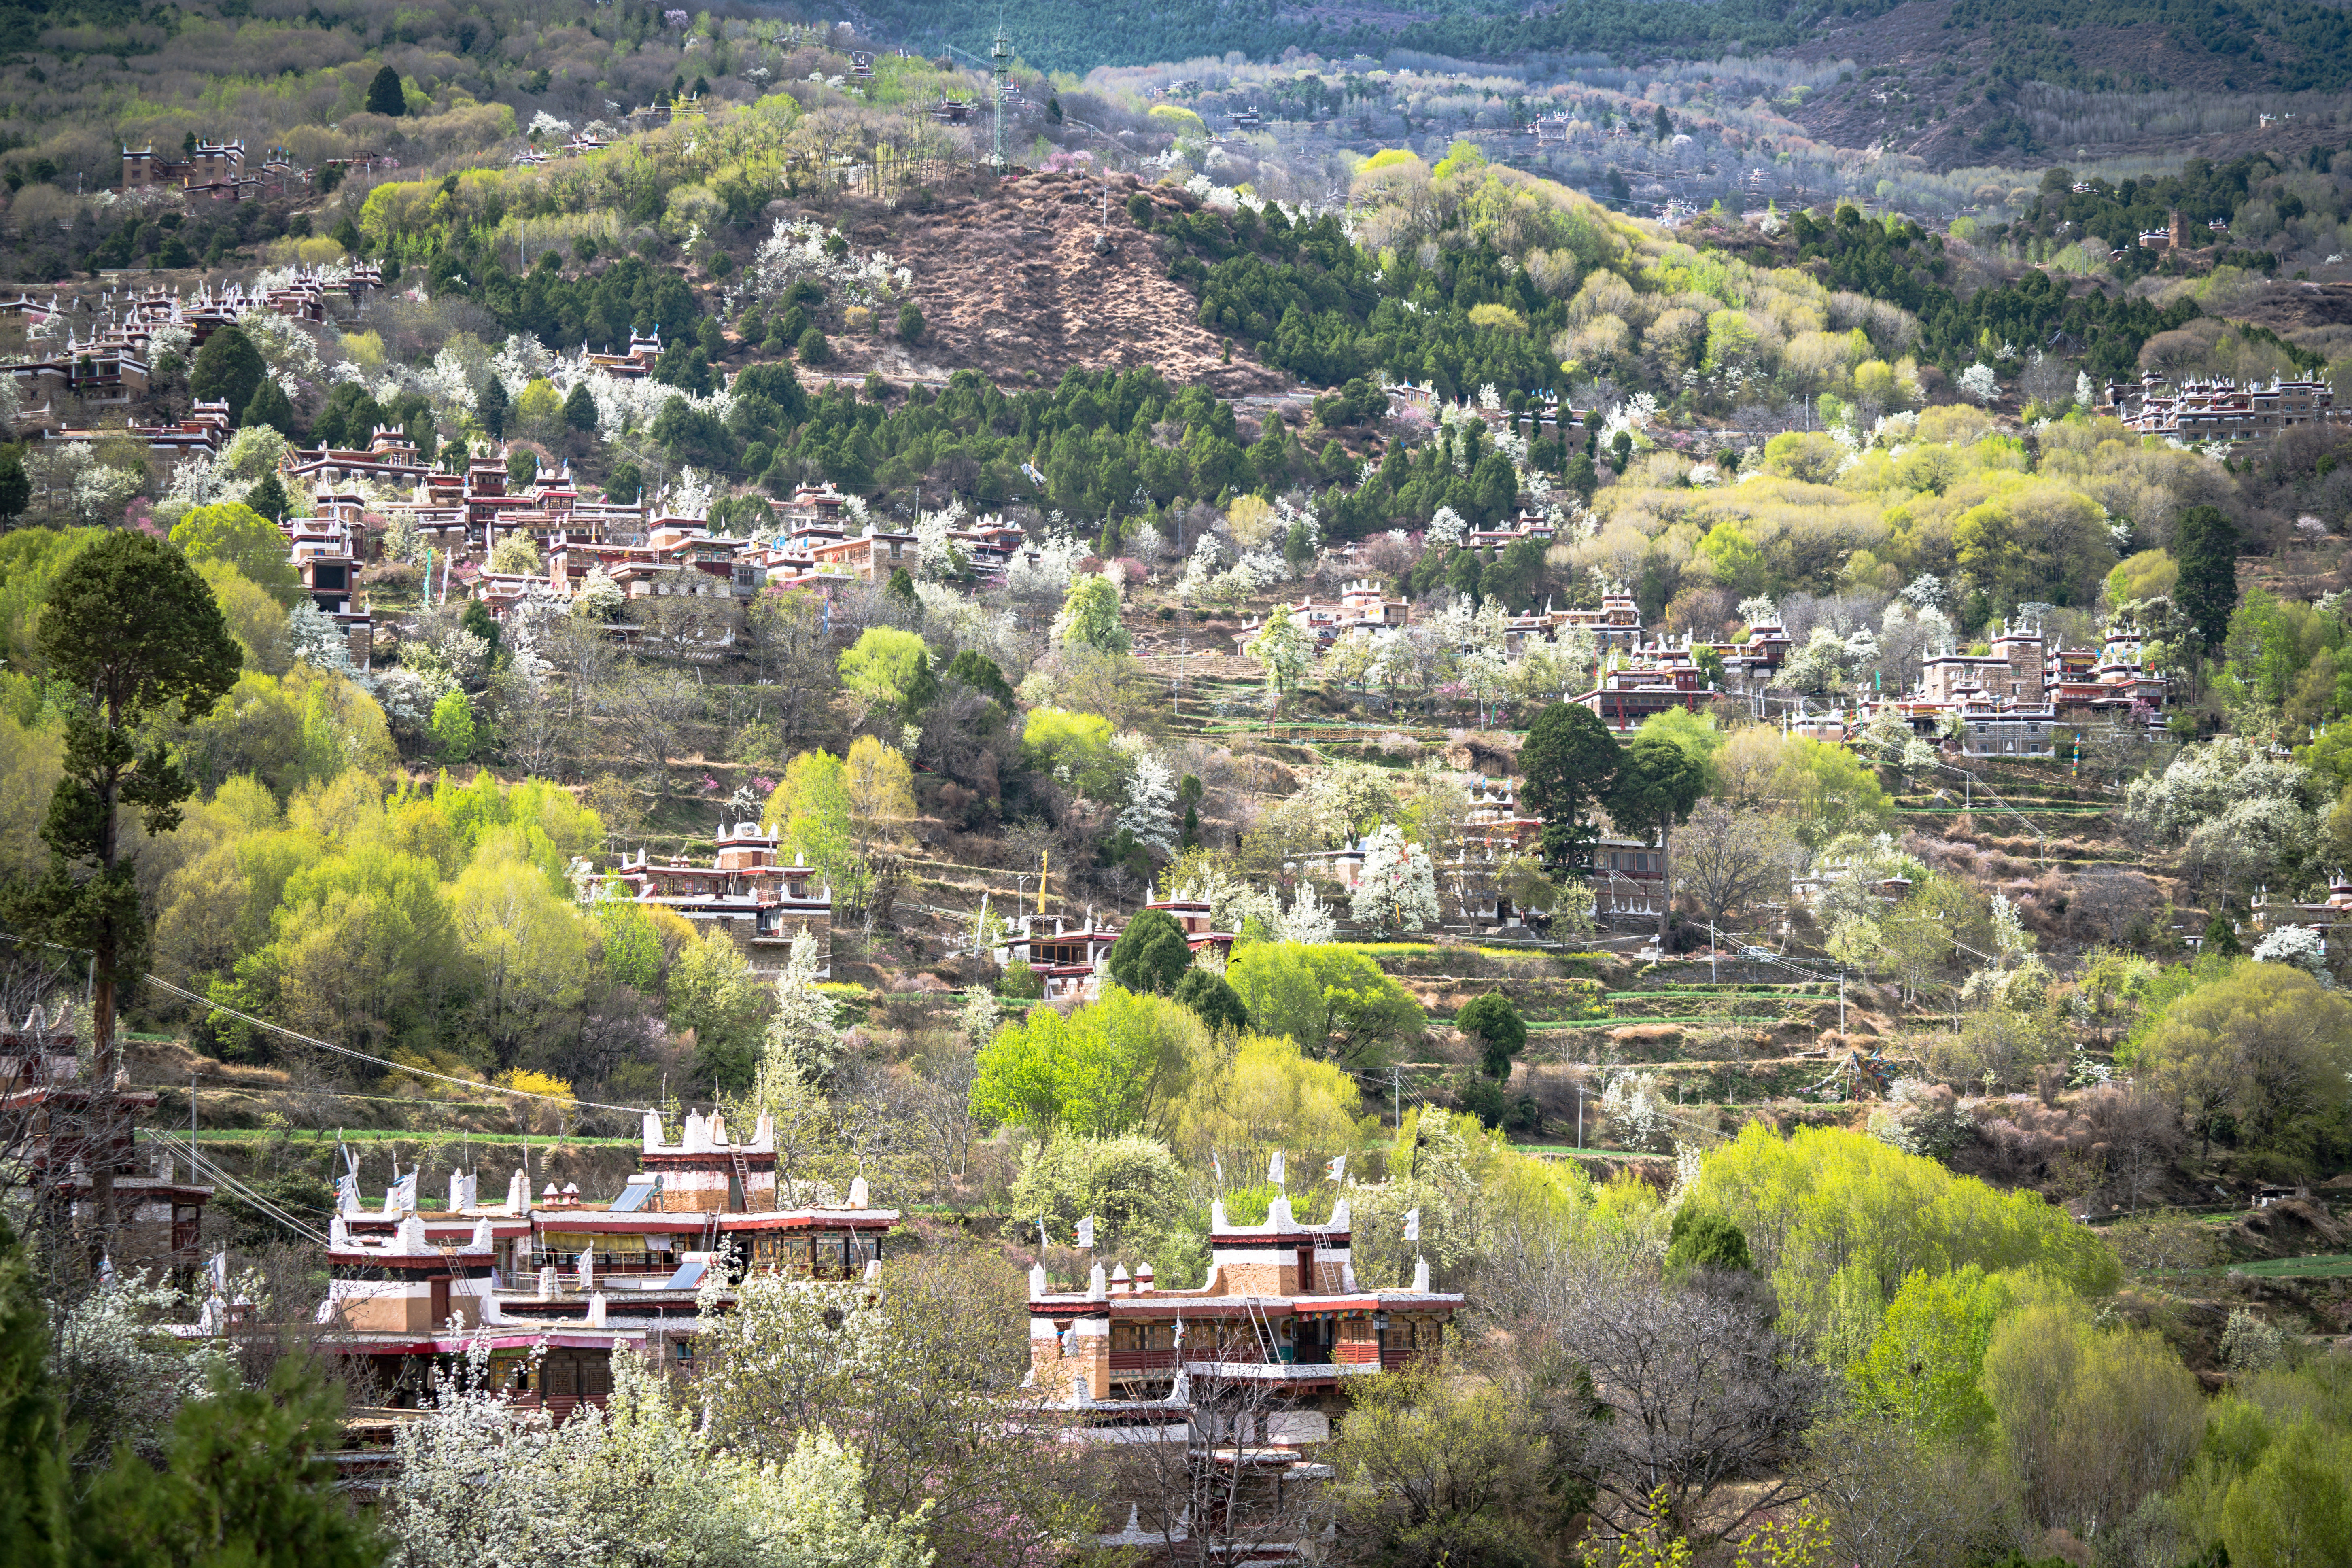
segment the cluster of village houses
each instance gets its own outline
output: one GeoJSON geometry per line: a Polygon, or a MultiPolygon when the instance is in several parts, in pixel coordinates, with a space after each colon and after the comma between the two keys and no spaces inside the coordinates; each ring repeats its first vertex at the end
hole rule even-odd
{"type": "MultiPolygon", "coordinates": [[[[415,1171],[394,1171],[379,1204],[362,1201],[358,1161],[347,1157],[326,1235],[313,1237],[331,1283],[314,1326],[320,1352],[350,1359],[391,1411],[425,1407],[461,1363],[487,1352],[488,1388],[558,1418],[610,1396],[616,1355],[690,1370],[706,1313],[730,1311],[746,1276],[773,1276],[855,1294],[877,1290],[900,1212],[874,1205],[862,1176],[839,1194],[784,1168],[765,1116],[744,1136],[720,1115],[688,1111],[676,1127],[647,1110],[635,1171],[613,1193],[594,1197],[513,1171],[499,1201],[482,1202],[476,1173],[452,1173],[445,1204],[428,1204],[415,1171]]],[[[1236,1224],[1213,1205],[1207,1276],[1198,1287],[1161,1288],[1150,1268],[1087,1266],[1083,1278],[1054,1280],[1042,1261],[1028,1273],[1026,1403],[1066,1422],[1074,1440],[1132,1441],[1140,1424],[1178,1443],[1215,1443],[1224,1463],[1246,1466],[1249,1489],[1326,1478],[1317,1458],[1352,1384],[1435,1352],[1465,1297],[1432,1289],[1426,1260],[1405,1280],[1380,1284],[1357,1278],[1349,1206],[1344,1190],[1322,1221],[1299,1220],[1287,1195],[1276,1196],[1263,1224],[1236,1224]]],[[[157,1142],[152,1163],[141,1164],[131,1120],[154,1110],[154,1095],[118,1091],[103,1115],[71,1037],[34,1016],[0,1033],[0,1110],[27,1131],[20,1144],[34,1185],[86,1226],[95,1216],[94,1167],[116,1171],[110,1268],[162,1268],[201,1305],[178,1333],[192,1338],[277,1332],[263,1308],[234,1293],[223,1253],[205,1263],[197,1242],[202,1211],[216,1188],[191,1168],[193,1150],[157,1142]]],[[[362,1412],[339,1460],[351,1485],[380,1486],[392,1463],[383,1415],[362,1412]]],[[[1296,1555],[1289,1543],[1270,1543],[1276,1560],[1296,1555]]]]}

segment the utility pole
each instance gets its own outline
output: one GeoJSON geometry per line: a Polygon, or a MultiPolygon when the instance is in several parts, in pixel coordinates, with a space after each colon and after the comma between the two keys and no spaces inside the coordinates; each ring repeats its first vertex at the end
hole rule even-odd
{"type": "Polygon", "coordinates": [[[1391,1063],[1392,1126],[1401,1131],[1401,1065],[1391,1063]]]}

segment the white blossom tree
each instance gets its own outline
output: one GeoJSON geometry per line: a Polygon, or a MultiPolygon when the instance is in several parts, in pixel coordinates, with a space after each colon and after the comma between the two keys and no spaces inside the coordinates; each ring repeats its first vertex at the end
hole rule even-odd
{"type": "Polygon", "coordinates": [[[1312,879],[1302,879],[1294,893],[1291,903],[1274,924],[1276,941],[1311,945],[1328,944],[1337,940],[1337,923],[1331,910],[1321,901],[1319,891],[1312,879]]]}
{"type": "Polygon", "coordinates": [[[1368,838],[1360,879],[1351,905],[1352,919],[1389,935],[1418,931],[1436,922],[1439,912],[1433,865],[1425,849],[1406,840],[1395,824],[1383,824],[1368,838]]]}
{"type": "Polygon", "coordinates": [[[775,1010],[765,1034],[765,1066],[774,1070],[792,1070],[809,1082],[821,1082],[831,1074],[837,1063],[841,1043],[835,1002],[818,989],[817,947],[814,936],[804,930],[794,937],[786,966],[776,981],[775,1010]]]}
{"type": "Polygon", "coordinates": [[[1244,653],[1260,660],[1265,667],[1270,729],[1278,710],[1281,696],[1295,689],[1314,657],[1314,640],[1302,618],[1286,610],[1270,615],[1264,627],[1245,645],[1244,653]]]}
{"type": "Polygon", "coordinates": [[[1115,827],[1131,833],[1135,840],[1166,855],[1174,850],[1177,828],[1175,813],[1176,780],[1169,764],[1150,748],[1141,736],[1121,736],[1122,749],[1130,752],[1131,763],[1125,804],[1118,817],[1115,827]]]}
{"type": "Polygon", "coordinates": [[[1979,362],[1972,364],[1959,375],[1958,385],[1962,394],[1981,404],[1989,405],[2001,395],[1995,370],[1990,365],[1979,362]]]}
{"type": "Polygon", "coordinates": [[[2305,970],[2329,984],[2325,941],[2317,931],[2304,926],[2287,925],[2269,932],[2253,950],[2252,956],[2256,961],[2291,965],[2305,970]]]}
{"type": "Polygon", "coordinates": [[[584,1404],[559,1426],[489,1388],[490,1357],[478,1342],[466,1358],[466,1377],[446,1384],[426,1420],[402,1428],[394,1439],[400,1462],[385,1513],[400,1562],[423,1568],[569,1568],[583,1563],[646,1562],[713,1568],[929,1568],[919,1515],[895,1519],[869,1514],[861,1458],[823,1429],[802,1432],[789,1452],[770,1464],[720,1450],[692,1423],[656,1377],[626,1350],[614,1356],[614,1390],[604,1409],[584,1404]]]}

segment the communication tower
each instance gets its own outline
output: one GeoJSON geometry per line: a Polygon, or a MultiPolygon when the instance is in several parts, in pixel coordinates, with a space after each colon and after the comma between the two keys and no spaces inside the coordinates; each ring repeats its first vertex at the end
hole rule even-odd
{"type": "Polygon", "coordinates": [[[1001,25],[994,34],[991,58],[993,94],[992,145],[992,162],[995,169],[1001,173],[1007,167],[1004,140],[1005,106],[1013,54],[1006,33],[1001,25]]]}

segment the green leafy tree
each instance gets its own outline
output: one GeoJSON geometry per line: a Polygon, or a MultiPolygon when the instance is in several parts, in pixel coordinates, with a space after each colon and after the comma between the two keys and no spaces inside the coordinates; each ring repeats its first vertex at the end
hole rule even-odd
{"type": "Polygon", "coordinates": [[[305,1361],[290,1356],[278,1362],[266,1388],[245,1388],[226,1365],[216,1373],[207,1397],[184,1401],[176,1415],[160,1476],[138,1456],[123,1452],[93,1489],[85,1515],[84,1562],[139,1568],[372,1568],[385,1559],[389,1544],[338,1495],[331,1453],[341,1446],[341,1399],[305,1361]]]}
{"type": "Polygon", "coordinates": [[[1971,1264],[1948,1272],[1917,1269],[1911,1273],[1888,1305],[1867,1352],[1848,1370],[1848,1382],[1857,1400],[1937,1439],[1975,1441],[1990,1431],[1994,1415],[1980,1386],[1985,1351],[1996,1321],[2015,1304],[2018,1293],[2011,1280],[1971,1264]]]}
{"type": "Polygon", "coordinates": [[[1130,992],[1114,984],[1104,987],[1099,999],[1065,1016],[1051,1007],[1034,1008],[1024,1021],[1003,1027],[980,1053],[971,1099],[974,1112],[992,1121],[1014,1122],[1044,1133],[1059,1128],[1091,1137],[1107,1137],[1149,1125],[1185,1086],[1187,1065],[1207,1033],[1199,1017],[1171,999],[1130,992]]]}
{"type": "Polygon", "coordinates": [[[2094,1295],[2112,1289],[2120,1273],[2114,1256],[2100,1238],[2033,1191],[2000,1192],[1973,1178],[1957,1175],[1932,1159],[1905,1153],[1864,1134],[1842,1129],[1799,1129],[1786,1139],[1761,1124],[1750,1124],[1737,1139],[1710,1152],[1690,1198],[1730,1218],[1746,1234],[1759,1270],[1771,1281],[1790,1327],[1816,1342],[1834,1365],[1864,1353],[1869,1342],[1849,1342],[1847,1336],[1874,1330],[1877,1317],[1917,1267],[1953,1269],[1975,1263],[1990,1271],[2041,1266],[2078,1292],[2094,1295]]]}
{"type": "Polygon", "coordinates": [[[294,605],[305,596],[301,582],[291,563],[286,541],[276,524],[244,501],[192,508],[171,531],[169,542],[189,563],[224,562],[284,605],[294,605]]]}
{"type": "Polygon", "coordinates": [[[1289,1037],[1305,1055],[1361,1071],[1382,1069],[1405,1047],[1418,1041],[1427,1026],[1425,1014],[1411,994],[1363,952],[1349,945],[1255,942],[1237,948],[1226,976],[1260,1032],[1289,1037]]]}
{"type": "Polygon", "coordinates": [[[190,395],[197,400],[226,402],[233,413],[247,407],[268,372],[262,356],[241,329],[231,323],[215,328],[197,354],[190,375],[190,395]]]}
{"type": "MultiPolygon", "coordinates": [[[[1622,763],[1605,798],[1609,815],[1619,829],[1643,840],[1656,836],[1671,878],[1671,834],[1675,826],[1685,822],[1707,788],[1704,760],[1665,735],[1641,734],[1622,750],[1622,763]]],[[[1658,931],[1662,941],[1666,933],[1672,900],[1662,901],[1658,931]]]]}
{"type": "Polygon", "coordinates": [[[535,482],[539,470],[539,459],[536,453],[527,448],[521,448],[509,452],[506,460],[509,491],[520,492],[535,482]]]}
{"type": "Polygon", "coordinates": [[[1096,574],[1077,577],[1068,588],[1063,606],[1053,626],[1054,641],[1065,646],[1076,645],[1112,655],[1129,652],[1132,640],[1120,620],[1118,590],[1109,578],[1096,574]]]}
{"type": "Polygon", "coordinates": [[[839,656],[838,668],[845,690],[910,716],[926,707],[937,694],[937,682],[931,672],[928,648],[919,634],[887,626],[875,626],[862,633],[856,643],[839,656]]]}
{"type": "Polygon", "coordinates": [[[470,700],[462,690],[445,692],[436,702],[430,720],[436,752],[443,763],[462,763],[470,761],[478,746],[477,726],[470,700]]]}
{"type": "Polygon", "coordinates": [[[2215,506],[2195,506],[2183,511],[2176,531],[2173,551],[2179,570],[2174,596],[2182,615],[2197,628],[2210,649],[2223,646],[2238,600],[2235,564],[2241,541],[2239,529],[2215,506]]]}
{"type": "Polygon", "coordinates": [[[1752,1272],[1755,1268],[1745,1234],[1728,1216],[1687,1202],[1677,1210],[1671,1226],[1666,1262],[1669,1272],[1683,1276],[1702,1268],[1721,1271],[1752,1272]]]}
{"type": "MultiPolygon", "coordinates": [[[[178,549],[144,533],[110,532],[79,552],[54,579],[36,632],[37,651],[55,702],[66,710],[63,769],[39,833],[51,858],[45,872],[5,889],[5,903],[20,933],[89,954],[91,1082],[111,1089],[117,1069],[114,1043],[118,986],[138,972],[148,932],[131,853],[122,840],[119,814],[125,805],[136,810],[149,837],[173,831],[194,785],[174,757],[165,723],[203,719],[236,681],[243,655],[208,587],[178,549]]],[[[102,1161],[94,1173],[98,1228],[102,1237],[113,1230],[113,1167],[102,1161]]],[[[116,1113],[110,1092],[102,1091],[91,1112],[102,1129],[116,1113]]]]}
{"type": "Polygon", "coordinates": [[[1556,868],[1568,865],[1593,836],[1586,815],[1609,794],[1622,763],[1621,746],[1598,716],[1578,703],[1553,703],[1536,716],[1520,755],[1522,802],[1543,820],[1544,858],[1556,868]]]}
{"type": "Polygon", "coordinates": [[[2134,1055],[2137,1070],[2179,1110],[2185,1124],[2208,1142],[2227,1127],[2252,1146],[2300,1152],[2322,1127],[2334,1125],[2352,1104],[2346,1074],[2352,1069],[2352,1002],[2299,968],[2279,963],[2242,963],[2167,1006],[2134,1055]]]}
{"type": "Polygon", "coordinates": [[[1111,949],[1108,963],[1111,978],[1130,991],[1165,994],[1173,991],[1192,964],[1192,953],[1184,933],[1174,919],[1164,910],[1145,909],[1130,921],[1111,949]]]}
{"type": "Polygon", "coordinates": [[[696,1039],[692,1070],[698,1080],[728,1092],[740,1092],[752,1084],[758,1067],[770,994],[727,931],[714,928],[704,931],[698,941],[683,944],[667,980],[667,1019],[674,1031],[693,1030],[696,1039]]]}
{"type": "Polygon", "coordinates": [[[899,338],[908,342],[919,342],[925,330],[925,321],[922,312],[915,303],[910,301],[902,305],[897,317],[897,328],[899,338]]]}
{"type": "Polygon", "coordinates": [[[392,67],[387,65],[381,68],[371,82],[364,105],[369,112],[397,118],[406,114],[407,105],[404,88],[399,73],[392,67]]]}
{"type": "MultiPolygon", "coordinates": [[[[1465,1378],[1432,1357],[1407,1370],[1351,1384],[1349,1408],[1328,1450],[1343,1530],[1363,1547],[1363,1560],[1395,1564],[1481,1564],[1505,1568],[1538,1561],[1527,1543],[1551,1537],[1560,1525],[1550,1449],[1542,1420],[1525,1396],[1503,1382],[1465,1378]]],[[[1623,1568],[1633,1568],[1634,1558],[1620,1555],[1623,1568]]]]}
{"type": "Polygon", "coordinates": [[[1496,1082],[1509,1079],[1514,1058],[1524,1048],[1528,1035],[1527,1026],[1514,1004],[1501,994],[1491,992],[1465,1005],[1455,1019],[1456,1028],[1478,1046],[1482,1070],[1496,1082]]]}

